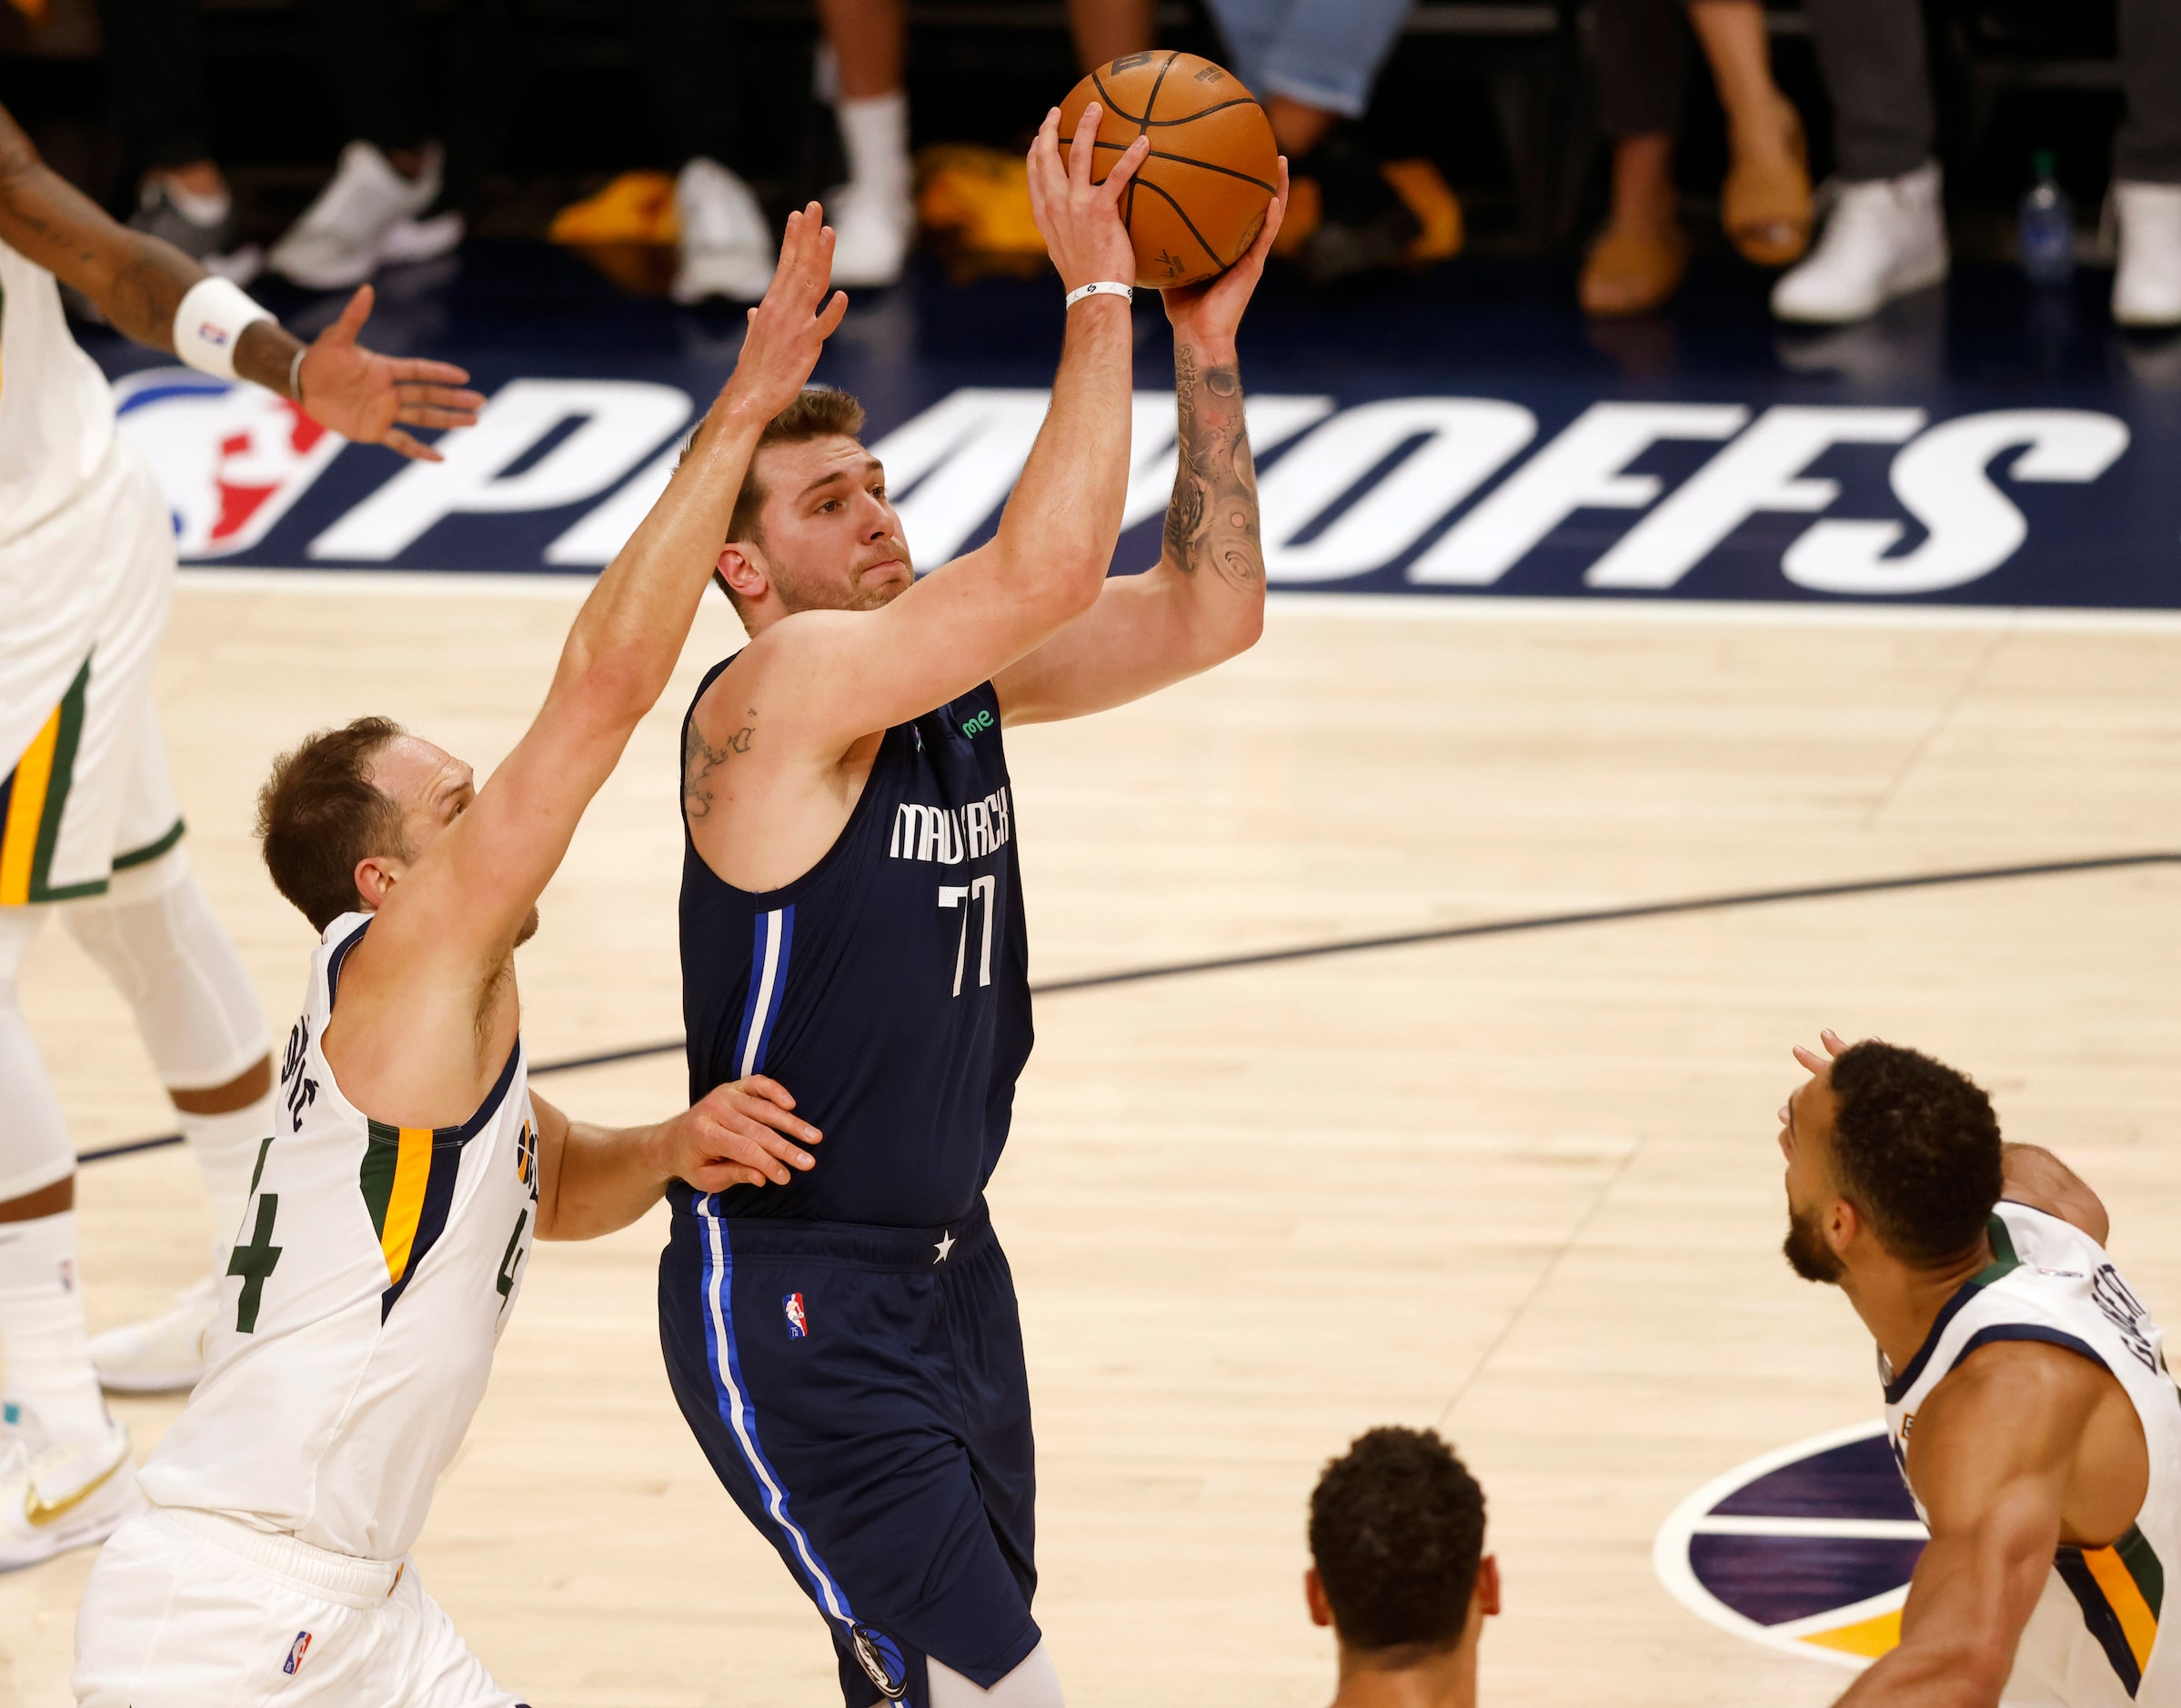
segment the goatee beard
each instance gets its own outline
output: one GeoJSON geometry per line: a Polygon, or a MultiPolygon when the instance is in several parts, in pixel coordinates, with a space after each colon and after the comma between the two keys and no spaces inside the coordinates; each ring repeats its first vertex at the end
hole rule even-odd
{"type": "Polygon", "coordinates": [[[1794,1272],[1804,1281],[1824,1284],[1837,1284],[1844,1271],[1844,1264],[1825,1241],[1815,1212],[1806,1216],[1790,1208],[1790,1228],[1783,1242],[1783,1254],[1794,1272]]]}

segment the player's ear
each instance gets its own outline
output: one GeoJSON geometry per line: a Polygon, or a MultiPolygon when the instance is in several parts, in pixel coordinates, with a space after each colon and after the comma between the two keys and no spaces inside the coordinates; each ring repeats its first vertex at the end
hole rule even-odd
{"type": "Polygon", "coordinates": [[[368,856],[357,862],[354,871],[354,881],[364,909],[374,911],[381,908],[405,865],[398,858],[386,856],[368,856]]]}
{"type": "Polygon", "coordinates": [[[1486,1616],[1496,1616],[1502,1612],[1502,1586],[1495,1556],[1487,1554],[1480,1560],[1473,1598],[1480,1613],[1486,1616]]]}
{"type": "Polygon", "coordinates": [[[1332,1622],[1331,1610],[1319,1573],[1313,1566],[1305,1569],[1303,1582],[1306,1603],[1312,1623],[1321,1627],[1330,1627],[1332,1622]]]}
{"type": "Polygon", "coordinates": [[[743,543],[730,543],[722,548],[716,560],[716,571],[733,595],[749,601],[761,600],[769,584],[759,549],[753,545],[743,543]]]}
{"type": "Polygon", "coordinates": [[[1834,1197],[1824,1222],[1824,1232],[1828,1244],[1836,1255],[1844,1258],[1849,1248],[1864,1230],[1860,1216],[1854,1205],[1845,1198],[1834,1197]]]}

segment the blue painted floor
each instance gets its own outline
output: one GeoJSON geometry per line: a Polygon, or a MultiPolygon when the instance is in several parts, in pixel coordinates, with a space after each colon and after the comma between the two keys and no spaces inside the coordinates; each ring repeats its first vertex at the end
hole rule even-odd
{"type": "MultiPolygon", "coordinates": [[[[2106,311],[2110,274],[2084,270],[2066,289],[2033,289],[2011,267],[1978,266],[1856,328],[1790,330],[1765,312],[1764,276],[1728,261],[1699,267],[1671,312],[1634,323],[1587,323],[1573,310],[1573,269],[1562,263],[1465,258],[1336,300],[1312,297],[1287,276],[1269,277],[1244,332],[1243,363],[1262,478],[1269,571],[1281,586],[1385,593],[2176,608],[2181,593],[2181,338],[2121,335],[2106,311]]],[[[156,382],[158,358],[103,336],[91,346],[123,385],[127,429],[152,451],[176,502],[186,558],[241,565],[573,572],[603,561],[658,487],[674,443],[729,370],[743,323],[737,309],[690,311],[622,291],[578,256],[540,245],[479,244],[447,263],[387,274],[370,337],[383,348],[461,361],[495,401],[471,445],[437,470],[403,470],[381,452],[317,444],[273,399],[223,396],[216,381],[156,382]]],[[[921,568],[985,537],[1032,437],[1063,324],[1051,279],[952,282],[923,258],[901,287],[859,299],[818,374],[864,399],[921,568]]],[[[1168,351],[1156,300],[1140,299],[1136,492],[1116,568],[1139,568],[1157,553],[1158,497],[1171,468],[1168,351]]],[[[325,323],[338,303],[270,286],[261,294],[299,330],[325,323]]]]}

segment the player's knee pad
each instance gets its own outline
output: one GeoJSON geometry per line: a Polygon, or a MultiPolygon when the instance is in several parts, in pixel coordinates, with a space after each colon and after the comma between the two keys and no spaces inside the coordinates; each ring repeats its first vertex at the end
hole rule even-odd
{"type": "Polygon", "coordinates": [[[19,1003],[19,974],[24,959],[44,920],[43,908],[0,907],[0,1204],[30,1194],[68,1178],[75,1160],[56,1097],[19,1003]]]}
{"type": "Polygon", "coordinates": [[[1056,1669],[1041,1640],[1027,1657],[987,1691],[934,1658],[927,1657],[927,1674],[931,1708],[1063,1708],[1063,1697],[1056,1669]]]}
{"type": "Polygon", "coordinates": [[[262,1009],[241,959],[177,848],[144,866],[116,873],[106,895],[67,905],[64,911],[69,929],[133,1006],[139,1030],[164,1084],[175,1090],[209,1090],[231,1081],[267,1053],[268,1036],[262,1009]]]}

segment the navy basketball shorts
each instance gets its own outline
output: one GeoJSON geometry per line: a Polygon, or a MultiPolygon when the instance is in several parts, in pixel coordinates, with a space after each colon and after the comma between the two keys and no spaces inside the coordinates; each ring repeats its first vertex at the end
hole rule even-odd
{"type": "Polygon", "coordinates": [[[773,1545],[825,1619],[837,1652],[846,1708],[892,1700],[929,1708],[925,1662],[930,1655],[987,1690],[1018,1665],[1040,1641],[1032,1615],[1034,1456],[1025,1366],[1012,1278],[982,1203],[953,1228],[922,1230],[716,1215],[717,1197],[696,1196],[691,1211],[677,1207],[660,1268],[660,1331],[668,1376],[684,1414],[729,1495],[773,1545]]]}

